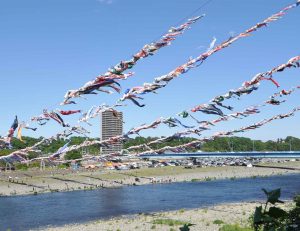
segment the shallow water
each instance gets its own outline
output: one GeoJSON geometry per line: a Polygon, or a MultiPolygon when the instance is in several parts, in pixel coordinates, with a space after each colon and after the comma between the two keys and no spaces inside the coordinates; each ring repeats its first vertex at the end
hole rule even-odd
{"type": "Polygon", "coordinates": [[[18,230],[26,230],[51,225],[55,226],[68,224],[85,222],[98,219],[130,214],[153,212],[158,211],[175,210],[183,208],[197,208],[209,206],[216,204],[225,203],[258,200],[265,198],[261,188],[271,189],[282,188],[282,199],[291,199],[295,194],[300,193],[300,174],[278,176],[240,179],[232,180],[218,180],[206,182],[194,182],[150,185],[125,187],[113,189],[102,189],[90,191],[79,191],[38,195],[32,196],[4,197],[0,198],[0,230],[5,230],[9,228],[13,231],[18,230]]]}

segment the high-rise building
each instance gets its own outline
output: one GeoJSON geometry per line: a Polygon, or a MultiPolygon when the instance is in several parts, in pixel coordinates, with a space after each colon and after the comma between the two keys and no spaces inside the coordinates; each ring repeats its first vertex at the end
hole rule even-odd
{"type": "MultiPolygon", "coordinates": [[[[123,112],[118,112],[106,111],[102,113],[101,118],[101,140],[105,140],[115,136],[118,136],[123,134],[123,112]]],[[[102,147],[101,149],[101,153],[104,154],[108,154],[112,153],[119,152],[123,149],[123,145],[121,142],[112,145],[109,147],[102,147]]]]}

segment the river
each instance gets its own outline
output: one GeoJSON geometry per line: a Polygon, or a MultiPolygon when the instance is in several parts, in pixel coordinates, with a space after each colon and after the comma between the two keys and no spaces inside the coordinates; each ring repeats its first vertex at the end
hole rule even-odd
{"type": "Polygon", "coordinates": [[[133,186],[111,189],[102,189],[90,191],[80,191],[42,194],[33,196],[0,197],[0,230],[6,230],[10,228],[12,231],[33,229],[50,225],[57,226],[73,223],[78,223],[107,218],[115,216],[171,210],[177,210],[183,208],[199,208],[224,203],[263,200],[266,198],[260,188],[273,189],[282,187],[282,199],[291,199],[295,194],[300,193],[300,174],[295,174],[291,175],[287,175],[229,180],[219,180],[203,182],[191,182],[164,184],[148,185],[134,187],[133,186]]]}

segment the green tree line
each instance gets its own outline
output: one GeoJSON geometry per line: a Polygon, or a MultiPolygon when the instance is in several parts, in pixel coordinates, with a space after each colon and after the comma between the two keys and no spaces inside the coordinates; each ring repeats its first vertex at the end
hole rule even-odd
{"type": "MultiPolygon", "coordinates": [[[[186,151],[191,152],[201,151],[212,152],[221,151],[219,152],[240,151],[288,151],[290,150],[295,151],[300,150],[300,138],[289,136],[284,139],[270,140],[269,141],[253,140],[249,138],[241,137],[223,137],[207,142],[196,148],[192,148],[186,151]]],[[[36,138],[28,137],[23,137],[24,143],[14,137],[12,143],[13,149],[4,149],[0,150],[0,156],[5,155],[17,150],[31,146],[40,141],[43,137],[36,138]]],[[[68,141],[62,139],[58,139],[49,144],[44,144],[39,147],[40,153],[43,155],[54,153],[68,141]]],[[[76,159],[82,157],[82,151],[85,151],[91,154],[98,155],[100,152],[100,148],[98,145],[94,145],[82,150],[74,151],[70,152],[66,155],[66,159],[76,159]]],[[[183,138],[175,139],[151,146],[154,150],[166,146],[176,146],[193,141],[196,138],[189,138],[185,137],[183,138]]],[[[150,142],[161,137],[135,137],[137,138],[131,139],[124,143],[124,149],[134,146],[150,142]]],[[[84,137],[71,137],[69,146],[79,144],[88,139],[84,137]]],[[[39,153],[30,153],[30,158],[36,157],[39,153]]],[[[93,140],[91,137],[89,140],[93,140]]],[[[141,152],[142,150],[136,150],[141,152]]]]}

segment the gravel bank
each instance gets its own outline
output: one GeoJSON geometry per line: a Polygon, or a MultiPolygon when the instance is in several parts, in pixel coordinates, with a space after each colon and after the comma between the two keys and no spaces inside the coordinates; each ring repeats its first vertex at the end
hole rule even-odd
{"type": "MultiPolygon", "coordinates": [[[[186,169],[180,166],[175,167],[146,168],[135,170],[126,170],[122,171],[110,170],[81,171],[75,172],[68,170],[53,170],[49,169],[44,171],[36,170],[5,172],[0,172],[0,196],[10,196],[54,192],[63,191],[86,190],[126,186],[133,185],[140,185],[158,183],[164,183],[190,181],[196,181],[232,178],[238,178],[260,176],[266,176],[282,174],[300,173],[300,170],[291,170],[267,168],[261,168],[253,167],[251,168],[239,166],[209,167],[186,169]]],[[[277,164],[275,165],[282,167],[291,167],[300,169],[300,161],[296,161],[277,164]]]]}

